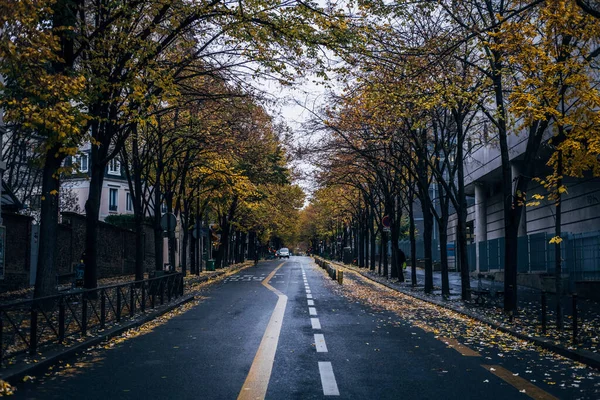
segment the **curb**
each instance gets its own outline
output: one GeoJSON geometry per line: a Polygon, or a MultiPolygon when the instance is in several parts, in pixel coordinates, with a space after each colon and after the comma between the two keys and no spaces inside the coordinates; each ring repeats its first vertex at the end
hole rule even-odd
{"type": "Polygon", "coordinates": [[[138,327],[167,313],[180,306],[193,300],[196,295],[187,295],[161,310],[150,313],[139,319],[130,322],[124,325],[116,327],[104,332],[99,336],[65,349],[60,349],[49,352],[45,359],[30,365],[15,367],[13,372],[8,368],[0,374],[0,379],[14,385],[20,382],[26,375],[34,375],[44,370],[60,361],[71,357],[78,353],[101,343],[107,339],[117,336],[130,329],[138,327]]]}
{"type": "Polygon", "coordinates": [[[561,345],[557,345],[548,339],[531,336],[515,331],[503,325],[468,311],[453,307],[441,301],[430,299],[404,291],[385,282],[381,282],[372,278],[361,271],[336,262],[331,262],[351,270],[372,281],[387,287],[403,294],[453,311],[486,324],[493,328],[516,337],[516,338],[530,342],[540,347],[558,354],[565,357],[581,363],[593,368],[600,369],[600,356],[587,351],[577,350],[571,350],[561,345]]]}

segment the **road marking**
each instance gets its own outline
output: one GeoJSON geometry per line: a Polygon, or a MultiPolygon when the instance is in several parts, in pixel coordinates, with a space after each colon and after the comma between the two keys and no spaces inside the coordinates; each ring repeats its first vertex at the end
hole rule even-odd
{"type": "Polygon", "coordinates": [[[478,352],[466,346],[459,343],[456,339],[439,337],[438,339],[457,351],[464,356],[475,357],[479,357],[480,355],[478,352]]]}
{"type": "Polygon", "coordinates": [[[307,299],[312,299],[313,298],[312,294],[307,294],[307,299]]]}
{"type": "Polygon", "coordinates": [[[307,289],[306,288],[306,293],[309,294],[311,294],[311,290],[307,289]]]}
{"type": "Polygon", "coordinates": [[[312,329],[319,330],[321,329],[321,325],[319,319],[317,318],[310,318],[312,327],[312,329]]]}
{"type": "Polygon", "coordinates": [[[314,300],[307,300],[309,306],[314,306],[314,300]]]}
{"type": "Polygon", "coordinates": [[[287,301],[287,296],[268,284],[271,279],[283,264],[283,261],[267,277],[262,283],[267,289],[273,292],[279,297],[270,319],[246,379],[238,396],[238,400],[264,399],[267,389],[271,374],[287,301]]]}
{"type": "Polygon", "coordinates": [[[316,351],[319,352],[328,352],[324,336],[323,334],[314,334],[314,339],[316,347],[316,351]]]}
{"type": "Polygon", "coordinates": [[[510,371],[498,365],[483,365],[481,366],[517,389],[521,392],[536,400],[558,400],[557,398],[546,392],[528,381],[527,380],[515,375],[510,371]]]}
{"type": "Polygon", "coordinates": [[[340,394],[337,385],[331,362],[318,362],[319,369],[323,391],[324,396],[339,396],[340,394]]]}
{"type": "Polygon", "coordinates": [[[317,314],[316,308],[314,307],[309,307],[309,315],[313,315],[316,316],[317,314]]]}

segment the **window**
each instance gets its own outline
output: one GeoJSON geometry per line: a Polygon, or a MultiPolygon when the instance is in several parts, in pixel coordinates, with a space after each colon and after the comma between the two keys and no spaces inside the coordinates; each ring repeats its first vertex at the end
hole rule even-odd
{"type": "Polygon", "coordinates": [[[109,192],[109,211],[117,211],[118,209],[118,189],[115,189],[111,188],[109,192]]]}
{"type": "Polygon", "coordinates": [[[108,174],[111,175],[121,175],[120,167],[120,163],[118,160],[114,159],[113,159],[109,162],[108,167],[108,174]]]}
{"type": "Polygon", "coordinates": [[[126,211],[133,211],[132,197],[130,193],[128,191],[126,194],[126,211]]]}
{"type": "Polygon", "coordinates": [[[89,159],[87,154],[80,154],[74,158],[74,162],[78,165],[75,166],[79,169],[73,171],[73,173],[82,172],[88,172],[88,161],[89,159]]]}

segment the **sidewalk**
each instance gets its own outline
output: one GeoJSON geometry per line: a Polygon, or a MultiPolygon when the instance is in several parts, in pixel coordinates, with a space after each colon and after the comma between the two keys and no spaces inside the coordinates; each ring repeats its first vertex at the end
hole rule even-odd
{"type": "MultiPolygon", "coordinates": [[[[564,321],[564,330],[557,331],[555,317],[556,299],[554,295],[549,294],[546,299],[547,311],[547,332],[543,334],[541,324],[541,291],[522,286],[517,287],[518,313],[512,319],[504,313],[502,299],[493,299],[482,305],[474,301],[462,301],[461,296],[461,281],[459,272],[449,272],[450,299],[444,299],[441,295],[441,273],[434,272],[434,290],[432,294],[425,294],[423,286],[425,271],[417,268],[417,287],[411,287],[411,272],[409,267],[405,272],[405,282],[385,278],[366,268],[360,268],[329,260],[332,264],[342,266],[390,288],[420,299],[461,313],[525,340],[587,365],[600,369],[600,354],[599,350],[600,330],[600,303],[586,299],[577,298],[578,323],[577,343],[572,342],[572,296],[566,296],[562,298],[564,321]]],[[[496,290],[503,290],[503,282],[494,282],[490,279],[471,277],[471,288],[492,288],[492,292],[496,290]]]]}
{"type": "MultiPolygon", "coordinates": [[[[179,307],[194,300],[204,286],[218,277],[227,276],[253,264],[249,262],[240,263],[215,271],[205,271],[198,275],[189,275],[184,278],[185,294],[162,306],[137,315],[133,318],[125,320],[121,323],[117,323],[105,330],[98,330],[82,338],[72,338],[66,345],[53,344],[39,349],[36,356],[30,356],[28,352],[22,353],[5,360],[5,364],[0,367],[0,384],[5,381],[9,383],[15,383],[29,375],[33,375],[40,372],[62,360],[66,359],[91,347],[100,345],[109,339],[119,336],[129,337],[128,331],[137,328],[158,318],[165,319],[164,315],[172,312],[176,313],[179,307]]],[[[3,392],[0,385],[0,396],[3,392]]]]}

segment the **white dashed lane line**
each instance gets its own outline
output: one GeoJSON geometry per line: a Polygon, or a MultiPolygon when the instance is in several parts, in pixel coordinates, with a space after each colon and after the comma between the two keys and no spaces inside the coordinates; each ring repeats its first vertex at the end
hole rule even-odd
{"type": "MultiPolygon", "coordinates": [[[[324,396],[338,396],[340,395],[331,362],[320,362],[318,364],[322,387],[324,396]]],[[[307,295],[307,304],[309,307],[309,316],[317,316],[316,307],[310,307],[314,305],[314,301],[304,270],[302,272],[304,280],[305,288],[307,295]]],[[[317,333],[314,337],[315,348],[318,353],[328,353],[327,347],[325,342],[325,338],[323,334],[317,333]]],[[[310,317],[312,329],[315,330],[322,330],[319,318],[310,317]]]]}
{"type": "Polygon", "coordinates": [[[340,394],[338,389],[331,362],[318,362],[319,369],[323,390],[323,394],[326,396],[339,396],[340,394]]]}
{"type": "Polygon", "coordinates": [[[318,318],[310,318],[312,327],[312,329],[317,330],[321,330],[321,326],[320,322],[318,318]]]}
{"type": "Polygon", "coordinates": [[[318,352],[328,352],[324,336],[323,334],[314,334],[314,339],[317,353],[318,352]]]}

